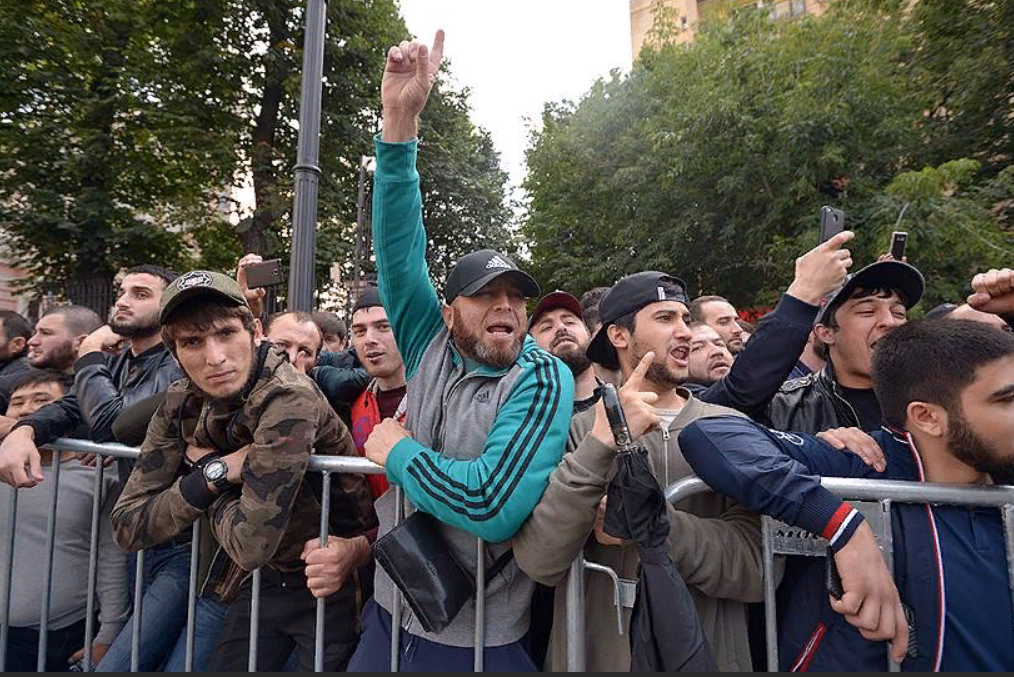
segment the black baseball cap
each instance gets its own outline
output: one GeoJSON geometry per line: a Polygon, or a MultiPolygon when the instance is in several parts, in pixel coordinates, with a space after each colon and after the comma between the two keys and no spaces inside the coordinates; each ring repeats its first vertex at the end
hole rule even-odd
{"type": "Polygon", "coordinates": [[[352,314],[363,308],[382,306],[381,300],[378,287],[372,285],[365,288],[356,300],[352,310],[352,314]]]}
{"type": "Polygon", "coordinates": [[[677,277],[657,271],[645,271],[626,276],[620,280],[600,299],[599,310],[602,324],[591,341],[586,351],[587,357],[593,362],[600,364],[609,369],[619,369],[618,352],[608,339],[607,328],[618,319],[653,303],[664,301],[674,301],[689,305],[685,282],[677,277]]]}
{"type": "Polygon", "coordinates": [[[171,313],[185,301],[198,296],[214,297],[228,302],[234,305],[249,305],[237,281],[227,275],[218,272],[198,270],[188,272],[178,277],[165,288],[160,300],[159,323],[164,324],[171,313]]]}
{"type": "Polygon", "coordinates": [[[843,286],[827,297],[814,320],[814,324],[824,324],[826,318],[848,300],[857,288],[872,289],[889,289],[897,291],[901,297],[906,309],[912,308],[922,297],[925,287],[924,277],[916,268],[907,263],[889,259],[871,264],[848,276],[843,286]]]}
{"type": "Polygon", "coordinates": [[[449,304],[459,296],[471,296],[493,280],[503,275],[509,276],[515,280],[527,298],[540,295],[539,285],[531,276],[519,269],[509,257],[504,254],[488,249],[470,253],[459,259],[450,272],[445,287],[445,300],[449,304]]]}
{"type": "Polygon", "coordinates": [[[533,327],[539,317],[545,312],[561,308],[565,309],[573,313],[578,318],[583,320],[583,312],[580,303],[576,297],[564,291],[556,290],[540,298],[530,317],[529,326],[529,331],[533,327]]]}

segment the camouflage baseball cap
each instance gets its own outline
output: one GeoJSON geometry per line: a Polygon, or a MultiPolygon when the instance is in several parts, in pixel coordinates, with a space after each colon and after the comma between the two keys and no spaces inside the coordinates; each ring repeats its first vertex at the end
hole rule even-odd
{"type": "Polygon", "coordinates": [[[185,273],[168,285],[161,298],[159,317],[160,324],[164,324],[171,313],[185,301],[198,296],[216,297],[237,305],[248,305],[246,300],[236,280],[222,273],[198,270],[185,273]]]}

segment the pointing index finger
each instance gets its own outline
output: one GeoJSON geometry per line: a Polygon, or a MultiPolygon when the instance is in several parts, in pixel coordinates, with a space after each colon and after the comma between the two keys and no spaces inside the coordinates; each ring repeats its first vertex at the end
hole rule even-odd
{"type": "Polygon", "coordinates": [[[442,60],[445,34],[443,29],[438,29],[436,33],[430,53],[430,67],[431,73],[435,73],[437,71],[442,60]]]}
{"type": "Polygon", "coordinates": [[[654,359],[655,355],[654,351],[648,351],[641,359],[628,381],[632,388],[640,390],[641,381],[642,382],[650,365],[654,359]]]}

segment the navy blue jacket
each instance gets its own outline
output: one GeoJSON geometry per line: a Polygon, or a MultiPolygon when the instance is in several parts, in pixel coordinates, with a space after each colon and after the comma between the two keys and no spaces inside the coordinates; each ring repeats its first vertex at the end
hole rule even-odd
{"type": "MultiPolygon", "coordinates": [[[[904,671],[1014,671],[1014,622],[1001,518],[997,509],[895,504],[892,511],[895,577],[902,600],[914,610],[918,656],[904,660],[904,671]]],[[[924,481],[921,457],[910,435],[885,429],[872,434],[884,451],[888,469],[877,473],[854,454],[838,451],[812,436],[773,431],[741,418],[721,417],[695,421],[680,434],[679,445],[691,467],[712,488],[760,512],[827,537],[842,531],[843,520],[858,526],[850,507],[822,487],[817,476],[924,481]]],[[[887,643],[867,641],[831,607],[824,586],[822,561],[813,558],[789,558],[803,561],[795,571],[788,567],[779,592],[779,660],[781,670],[883,670],[887,663],[887,643]]],[[[841,533],[831,547],[842,547],[849,536],[841,533]]]]}

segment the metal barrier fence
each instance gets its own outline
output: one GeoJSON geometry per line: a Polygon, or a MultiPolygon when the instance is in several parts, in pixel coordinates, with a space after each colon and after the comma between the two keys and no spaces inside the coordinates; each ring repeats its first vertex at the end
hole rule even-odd
{"type": "MultiPolygon", "coordinates": [[[[870,524],[893,574],[893,539],[890,513],[894,503],[982,506],[1000,508],[1003,520],[1011,594],[1014,602],[1014,487],[976,487],[896,481],[824,478],[823,485],[844,499],[854,501],[870,524]]],[[[585,671],[585,634],[584,575],[588,571],[609,576],[613,582],[619,634],[623,634],[622,609],[633,606],[634,582],[619,578],[612,569],[589,561],[580,556],[572,563],[566,591],[567,661],[569,671],[585,671]]],[[[775,555],[826,555],[826,541],[796,528],[763,516],[762,525],[767,644],[769,670],[778,671],[774,567],[775,555]]],[[[85,638],[85,670],[92,669],[99,526],[104,468],[100,462],[96,468],[91,518],[85,638]]],[[[331,473],[381,474],[383,469],[364,458],[312,456],[308,470],[322,474],[320,545],[327,546],[331,473]]],[[[38,670],[44,672],[48,639],[60,467],[58,455],[53,468],[53,495],[47,520],[45,582],[41,603],[38,670]]],[[[2,584],[6,601],[0,613],[0,672],[4,671],[7,651],[18,493],[12,490],[7,535],[8,550],[2,584]]],[[[485,544],[477,538],[474,671],[482,671],[485,630],[485,544]]],[[[185,671],[192,671],[199,560],[198,522],[192,526],[188,598],[185,671]]],[[[53,450],[97,454],[104,457],[136,459],[140,450],[116,444],[98,444],[81,440],[62,439],[47,446],[53,450]]],[[[132,624],[131,671],[138,671],[143,596],[144,550],[137,553],[132,624]]],[[[248,671],[256,671],[261,571],[252,572],[250,635],[248,671]]],[[[704,482],[697,477],[687,477],[667,487],[666,498],[672,504],[696,494],[711,491],[704,482]]],[[[316,600],[314,670],[323,672],[325,599],[316,600]]],[[[395,587],[392,611],[391,671],[398,669],[401,610],[400,594],[395,587]]],[[[396,488],[396,523],[404,519],[404,504],[400,488],[396,488]]],[[[898,670],[898,664],[889,664],[890,670],[898,670]]]]}

